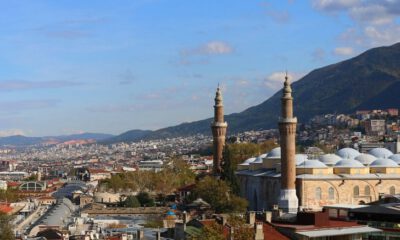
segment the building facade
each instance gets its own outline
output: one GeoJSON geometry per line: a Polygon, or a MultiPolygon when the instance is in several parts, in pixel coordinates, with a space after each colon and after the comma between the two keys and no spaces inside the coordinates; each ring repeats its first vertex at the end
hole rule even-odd
{"type": "Polygon", "coordinates": [[[295,132],[296,122],[293,114],[290,84],[286,78],[282,100],[282,117],[279,122],[281,146],[256,158],[248,159],[238,166],[237,176],[240,184],[241,195],[247,199],[251,210],[269,210],[275,208],[279,208],[286,212],[292,213],[302,209],[319,210],[325,205],[338,204],[364,204],[378,200],[381,195],[400,193],[399,181],[400,177],[400,154],[393,154],[390,150],[383,148],[374,148],[365,153],[361,153],[351,148],[340,149],[334,154],[323,154],[317,159],[307,159],[315,156],[302,154],[295,154],[295,132]],[[289,195],[294,192],[295,196],[289,195]]]}

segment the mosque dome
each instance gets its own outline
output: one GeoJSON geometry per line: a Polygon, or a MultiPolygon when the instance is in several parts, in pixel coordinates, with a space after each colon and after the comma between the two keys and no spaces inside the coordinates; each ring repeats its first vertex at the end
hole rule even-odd
{"type": "Polygon", "coordinates": [[[325,164],[328,165],[334,165],[339,161],[342,159],[337,155],[335,154],[324,154],[319,157],[319,161],[320,161],[325,164]]]}
{"type": "Polygon", "coordinates": [[[336,154],[342,158],[343,159],[353,159],[357,156],[361,154],[356,150],[352,148],[343,148],[339,150],[338,150],[336,154]]]}
{"type": "Polygon", "coordinates": [[[369,151],[368,153],[378,158],[388,158],[392,155],[394,154],[389,150],[385,148],[374,148],[370,150],[369,151]]]}
{"type": "Polygon", "coordinates": [[[256,158],[254,157],[250,157],[252,158],[249,158],[239,165],[248,165],[256,160],[256,158]]]}
{"type": "Polygon", "coordinates": [[[381,158],[376,160],[369,165],[372,167],[398,167],[399,165],[394,161],[390,159],[385,158],[381,158]]]}
{"type": "Polygon", "coordinates": [[[173,211],[169,210],[166,214],[166,219],[167,219],[171,220],[176,219],[176,215],[173,211]]]}
{"type": "Polygon", "coordinates": [[[308,160],[308,156],[305,154],[296,154],[295,157],[296,162],[296,166],[301,164],[305,161],[308,160]]]}
{"type": "Polygon", "coordinates": [[[358,161],[357,161],[353,159],[343,159],[339,161],[333,166],[336,168],[360,168],[364,167],[364,165],[358,161]]]}
{"type": "Polygon", "coordinates": [[[323,163],[318,160],[307,160],[309,159],[306,160],[302,163],[301,164],[296,166],[298,168],[327,168],[327,166],[323,163]]]}
{"type": "Polygon", "coordinates": [[[393,160],[394,161],[399,164],[400,164],[400,154],[394,154],[390,156],[389,159],[393,160]]]}
{"type": "Polygon", "coordinates": [[[281,148],[279,147],[277,147],[273,149],[267,154],[267,158],[281,158],[281,148]]]}
{"type": "Polygon", "coordinates": [[[260,156],[259,156],[251,163],[263,163],[263,158],[260,156]]]}
{"type": "Polygon", "coordinates": [[[365,154],[363,153],[361,154],[354,159],[356,160],[363,164],[364,165],[369,165],[374,161],[377,159],[374,155],[369,154],[365,154]]]}
{"type": "Polygon", "coordinates": [[[259,156],[262,158],[266,158],[267,157],[267,153],[265,153],[259,156]]]}

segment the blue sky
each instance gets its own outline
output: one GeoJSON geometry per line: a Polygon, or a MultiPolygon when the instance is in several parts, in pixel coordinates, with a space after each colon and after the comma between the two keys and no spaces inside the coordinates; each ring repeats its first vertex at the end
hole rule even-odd
{"type": "Polygon", "coordinates": [[[132,129],[156,129],[185,122],[211,117],[215,88],[219,82],[223,89],[226,113],[238,112],[265,100],[280,88],[286,68],[294,81],[316,68],[352,57],[372,47],[393,44],[400,40],[400,0],[332,0],[290,1],[184,0],[52,1],[26,0],[22,1],[0,1],[0,136],[19,134],[38,136],[66,134],[85,132],[100,132],[117,134],[132,129]]]}

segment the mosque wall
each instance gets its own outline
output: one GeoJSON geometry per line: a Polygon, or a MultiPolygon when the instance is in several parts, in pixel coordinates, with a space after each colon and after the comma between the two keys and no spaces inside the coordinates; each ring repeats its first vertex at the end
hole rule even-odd
{"type": "MultiPolygon", "coordinates": [[[[341,204],[363,204],[378,200],[380,194],[395,194],[400,192],[399,175],[399,179],[337,179],[333,180],[329,179],[297,179],[296,189],[299,200],[299,207],[315,210],[320,210],[324,205],[341,204]]],[[[270,210],[278,203],[280,188],[280,178],[272,177],[267,177],[239,175],[241,195],[249,201],[249,210],[270,210]]]]}

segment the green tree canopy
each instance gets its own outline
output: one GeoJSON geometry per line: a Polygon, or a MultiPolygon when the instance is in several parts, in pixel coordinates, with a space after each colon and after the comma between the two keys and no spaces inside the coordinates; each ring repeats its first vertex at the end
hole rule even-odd
{"type": "Polygon", "coordinates": [[[220,213],[225,212],[244,212],[248,204],[246,200],[232,194],[229,185],[225,181],[208,176],[197,182],[192,195],[192,201],[196,198],[201,198],[205,201],[208,202],[215,211],[220,213]]]}

